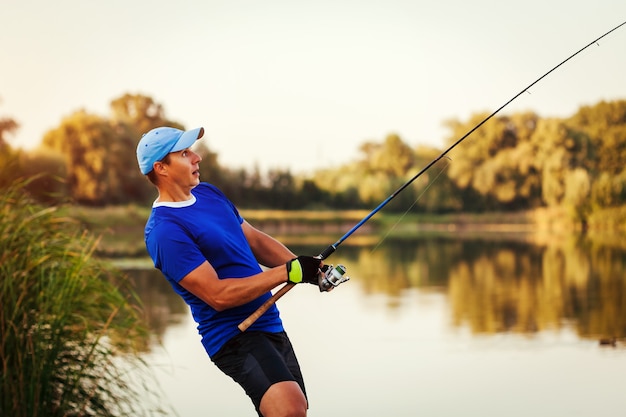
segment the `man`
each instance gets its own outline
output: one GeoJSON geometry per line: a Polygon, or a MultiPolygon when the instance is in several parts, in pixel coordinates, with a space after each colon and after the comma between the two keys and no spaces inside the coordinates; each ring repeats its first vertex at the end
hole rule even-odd
{"type": "Polygon", "coordinates": [[[201,157],[189,148],[205,134],[203,128],[184,131],[169,127],[159,127],[142,136],[137,148],[137,157],[140,169],[157,188],[158,194],[145,227],[145,244],[156,268],[160,270],[174,289],[189,305],[206,351],[213,362],[226,374],[239,383],[253,402],[258,414],[265,417],[284,416],[305,416],[308,408],[305,388],[299,365],[284,329],[275,304],[244,333],[236,327],[270,297],[272,289],[287,282],[317,284],[322,263],[317,257],[297,256],[278,241],[250,225],[242,218],[233,204],[214,186],[199,180],[199,164],[201,157]]]}

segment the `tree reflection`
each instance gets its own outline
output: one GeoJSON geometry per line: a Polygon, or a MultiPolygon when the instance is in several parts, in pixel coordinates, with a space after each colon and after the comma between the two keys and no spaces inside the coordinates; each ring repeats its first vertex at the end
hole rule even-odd
{"type": "MultiPolygon", "coordinates": [[[[452,323],[456,326],[467,326],[475,333],[515,332],[529,334],[573,325],[581,337],[612,340],[626,338],[626,249],[618,245],[604,244],[573,236],[565,239],[536,243],[520,238],[512,240],[498,239],[461,238],[457,235],[438,235],[396,239],[387,239],[380,245],[351,246],[347,243],[330,258],[327,263],[342,263],[348,267],[348,273],[366,294],[387,294],[388,308],[396,308],[405,300],[401,297],[406,290],[437,291],[446,295],[449,301],[452,323]]],[[[188,312],[186,305],[173,291],[157,270],[129,271],[136,281],[138,292],[143,302],[146,318],[157,337],[161,336],[169,324],[179,322],[188,312]]],[[[324,248],[301,245],[290,245],[296,253],[317,253],[324,248]]]]}
{"type": "Polygon", "coordinates": [[[185,303],[172,289],[170,285],[159,270],[151,268],[149,269],[127,269],[126,273],[133,278],[135,290],[142,302],[142,311],[144,318],[152,333],[156,338],[158,343],[161,343],[161,338],[169,325],[180,323],[189,312],[185,303]]]}
{"type": "Polygon", "coordinates": [[[383,293],[389,295],[389,308],[397,306],[403,291],[412,288],[445,292],[450,302],[451,316],[454,326],[467,326],[476,333],[516,332],[529,334],[548,329],[558,329],[565,325],[574,325],[581,337],[602,339],[625,338],[626,332],[626,250],[617,246],[608,246],[574,236],[557,241],[531,243],[523,239],[509,240],[470,239],[451,236],[438,236],[395,240],[388,240],[380,247],[343,247],[336,257],[349,267],[350,276],[357,279],[366,294],[383,293]]]}

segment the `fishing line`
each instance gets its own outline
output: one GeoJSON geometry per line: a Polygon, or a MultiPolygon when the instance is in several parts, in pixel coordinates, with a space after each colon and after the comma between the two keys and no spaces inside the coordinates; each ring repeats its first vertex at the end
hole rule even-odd
{"type": "Polygon", "coordinates": [[[527,91],[557,69],[588,48],[592,45],[597,44],[602,39],[626,24],[625,21],[592,41],[559,63],[519,92],[476,125],[433,160],[414,176],[399,188],[363,219],[359,222],[336,242],[325,249],[320,255],[320,259],[325,259],[336,250],[338,246],[350,236],[398,194],[401,192],[433,165],[448,154],[452,150],[475,131],[521,95],[527,91]]]}
{"type": "Polygon", "coordinates": [[[437,180],[449,165],[451,160],[448,156],[446,156],[447,162],[445,166],[440,170],[433,180],[429,182],[422,192],[418,195],[416,199],[411,205],[398,219],[394,224],[387,232],[378,242],[370,252],[371,255],[381,245],[404,218],[413,208],[426,192],[437,180]]]}
{"type": "MultiPolygon", "coordinates": [[[[324,260],[329,256],[350,236],[408,186],[436,163],[444,157],[470,135],[512,102],[557,69],[591,46],[595,44],[599,46],[599,41],[626,24],[626,21],[603,34],[572,54],[542,75],[494,111],[445,150],[405,183],[395,191],[359,222],[336,242],[330,245],[318,255],[319,259],[324,260]]],[[[296,284],[288,283],[281,288],[269,299],[245,320],[238,326],[240,331],[244,331],[251,325],[281,297],[290,290],[296,284]]]]}

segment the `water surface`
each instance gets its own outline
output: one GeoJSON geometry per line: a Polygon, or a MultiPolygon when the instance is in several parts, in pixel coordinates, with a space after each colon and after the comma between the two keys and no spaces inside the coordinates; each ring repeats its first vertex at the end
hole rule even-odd
{"type": "MultiPolygon", "coordinates": [[[[569,416],[620,415],[626,408],[626,278],[626,253],[619,247],[595,244],[575,238],[548,244],[527,243],[519,239],[460,239],[451,236],[394,240],[386,239],[381,246],[342,246],[327,262],[345,264],[352,279],[330,293],[320,293],[314,286],[300,285],[279,301],[279,308],[303,369],[311,406],[309,416],[569,416]]],[[[159,341],[145,357],[155,371],[166,399],[180,416],[254,416],[254,410],[241,389],[215,368],[206,355],[185,304],[174,295],[158,272],[147,270],[129,270],[137,280],[155,336],[159,341]]],[[[298,253],[317,254],[326,246],[289,245],[298,253]]]]}

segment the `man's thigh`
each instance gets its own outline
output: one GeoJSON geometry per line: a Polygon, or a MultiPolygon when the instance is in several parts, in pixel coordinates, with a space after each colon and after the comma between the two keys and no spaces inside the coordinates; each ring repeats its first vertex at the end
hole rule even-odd
{"type": "Polygon", "coordinates": [[[296,381],[305,395],[306,395],[302,374],[293,348],[286,334],[281,333],[245,332],[228,341],[213,358],[213,362],[225,373],[238,383],[252,400],[258,412],[263,396],[272,385],[285,381],[296,381]]]}

